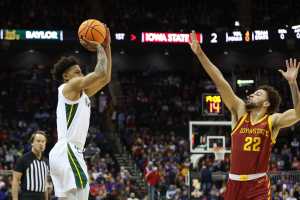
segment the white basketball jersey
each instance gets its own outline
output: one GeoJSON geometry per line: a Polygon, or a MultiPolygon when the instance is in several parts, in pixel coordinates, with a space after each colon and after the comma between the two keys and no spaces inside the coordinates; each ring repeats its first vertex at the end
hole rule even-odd
{"type": "MultiPolygon", "coordinates": [[[[63,89],[66,84],[62,84],[58,89],[57,123],[58,140],[54,147],[50,151],[49,155],[50,173],[54,187],[56,197],[66,197],[66,193],[73,189],[83,189],[89,188],[87,167],[83,155],[83,151],[89,127],[90,113],[90,101],[87,95],[83,91],[80,98],[76,101],[70,101],[63,96],[63,89]]],[[[81,198],[80,200],[88,200],[88,194],[86,198],[81,198]]]]}
{"type": "Polygon", "coordinates": [[[57,123],[58,141],[62,138],[67,138],[68,141],[78,146],[79,148],[83,149],[85,144],[90,122],[90,114],[91,110],[90,101],[87,95],[83,91],[80,98],[76,101],[71,101],[64,97],[63,93],[63,89],[66,84],[62,84],[58,89],[58,95],[57,118],[57,123]]]}

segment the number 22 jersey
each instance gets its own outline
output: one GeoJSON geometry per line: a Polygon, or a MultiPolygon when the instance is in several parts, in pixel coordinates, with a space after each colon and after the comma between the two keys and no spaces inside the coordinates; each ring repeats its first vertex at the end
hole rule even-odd
{"type": "Polygon", "coordinates": [[[272,147],[275,143],[275,139],[272,138],[272,125],[270,116],[266,115],[259,120],[255,123],[252,123],[250,119],[250,114],[246,113],[238,122],[236,126],[233,130],[231,134],[231,150],[230,173],[234,174],[243,175],[251,174],[264,173],[268,171],[269,165],[269,161],[272,147]]]}

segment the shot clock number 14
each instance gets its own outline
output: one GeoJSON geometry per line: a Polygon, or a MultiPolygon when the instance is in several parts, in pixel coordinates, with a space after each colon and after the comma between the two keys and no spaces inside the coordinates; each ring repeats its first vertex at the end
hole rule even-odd
{"type": "Polygon", "coordinates": [[[205,115],[213,115],[217,116],[218,115],[222,115],[223,113],[223,108],[221,96],[218,94],[203,94],[202,97],[202,114],[205,115]]]}

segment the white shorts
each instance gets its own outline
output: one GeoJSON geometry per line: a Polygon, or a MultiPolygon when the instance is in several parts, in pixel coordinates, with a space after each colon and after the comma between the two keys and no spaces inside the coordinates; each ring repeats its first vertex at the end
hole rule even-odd
{"type": "Polygon", "coordinates": [[[83,189],[73,189],[65,193],[63,193],[62,192],[61,197],[57,198],[60,200],[88,200],[89,198],[89,192],[90,188],[88,184],[87,184],[85,188],[83,189]]]}
{"type": "Polygon", "coordinates": [[[83,190],[89,185],[88,180],[88,176],[87,167],[83,157],[83,154],[77,151],[73,144],[64,142],[63,140],[57,142],[50,152],[49,155],[50,173],[56,197],[65,197],[69,191],[83,190]],[[75,166],[71,167],[70,158],[75,166]]]}

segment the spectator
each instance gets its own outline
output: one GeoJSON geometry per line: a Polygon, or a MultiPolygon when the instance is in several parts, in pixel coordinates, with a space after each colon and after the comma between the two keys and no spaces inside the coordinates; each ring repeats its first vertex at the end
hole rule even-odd
{"type": "Polygon", "coordinates": [[[148,164],[148,165],[145,170],[145,176],[148,186],[148,188],[149,200],[155,200],[155,187],[158,185],[160,177],[159,172],[157,167],[153,165],[154,164],[150,161],[148,164]]]}
{"type": "Polygon", "coordinates": [[[135,197],[135,193],[130,193],[130,196],[126,199],[129,200],[139,200],[139,199],[135,197]]]}

